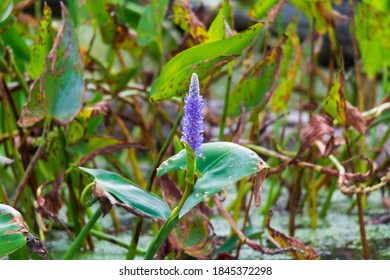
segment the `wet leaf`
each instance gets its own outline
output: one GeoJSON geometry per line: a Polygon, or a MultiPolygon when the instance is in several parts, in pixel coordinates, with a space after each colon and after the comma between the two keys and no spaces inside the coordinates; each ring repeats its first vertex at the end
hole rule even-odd
{"type": "Polygon", "coordinates": [[[45,3],[43,11],[43,16],[40,23],[39,35],[32,48],[31,54],[31,58],[28,71],[32,79],[36,79],[43,73],[45,65],[45,60],[46,56],[52,48],[53,41],[51,31],[51,24],[52,12],[50,7],[45,3]]]}
{"type": "MultiPolygon", "coordinates": [[[[203,158],[197,157],[196,164],[196,170],[198,178],[194,186],[194,190],[184,204],[179,216],[182,217],[195,206],[206,199],[221,191],[223,188],[232,184],[243,178],[268,168],[267,164],[255,153],[249,149],[233,143],[227,142],[215,142],[202,145],[201,150],[203,154],[203,158]]],[[[181,170],[185,170],[187,155],[185,149],[162,163],[158,169],[158,176],[163,176],[167,171],[181,170]]]]}
{"type": "Polygon", "coordinates": [[[274,48],[268,51],[265,56],[243,75],[239,82],[235,85],[231,93],[228,111],[228,115],[237,116],[241,113],[240,104],[244,104],[245,108],[245,111],[249,111],[257,107],[260,103],[266,105],[272,97],[275,91],[279,78],[280,62],[283,52],[282,47],[285,42],[286,38],[284,35],[276,44],[274,48]]]}
{"type": "Polygon", "coordinates": [[[342,68],[338,73],[336,78],[328,95],[325,101],[324,108],[325,111],[334,118],[338,120],[340,124],[345,125],[346,123],[346,110],[345,112],[346,104],[344,92],[345,86],[344,72],[342,68]]]}
{"type": "Polygon", "coordinates": [[[21,214],[16,210],[10,206],[4,204],[0,204],[0,257],[2,257],[10,254],[22,247],[26,244],[26,235],[29,231],[28,227],[25,222],[21,214]]]}
{"type": "MultiPolygon", "coordinates": [[[[183,252],[192,257],[199,259],[209,259],[212,257],[214,249],[216,245],[216,241],[214,237],[214,232],[211,224],[208,219],[199,208],[196,207],[182,218],[169,236],[169,242],[171,243],[171,247],[176,251],[183,252]]],[[[166,200],[172,209],[176,207],[182,196],[175,183],[169,179],[167,175],[163,175],[161,179],[161,188],[165,202],[166,200]]]]}
{"type": "Polygon", "coordinates": [[[206,76],[209,80],[211,74],[216,74],[221,67],[241,54],[246,48],[250,46],[253,41],[264,27],[264,23],[257,23],[249,28],[245,31],[225,39],[220,40],[195,46],[180,53],[174,57],[166,64],[157,80],[153,84],[151,90],[151,97],[152,101],[160,101],[175,96],[180,96],[188,90],[188,78],[192,73],[196,73],[201,81],[205,82],[206,76]]]}
{"type": "Polygon", "coordinates": [[[200,21],[196,15],[192,10],[188,0],[184,0],[182,1],[176,1],[173,6],[174,16],[174,22],[178,25],[185,31],[189,33],[193,38],[198,40],[201,43],[206,41],[208,37],[206,29],[202,21],[200,21]]]}
{"type": "Polygon", "coordinates": [[[99,199],[102,207],[102,212],[105,214],[111,209],[112,205],[118,205],[136,215],[147,217],[158,220],[165,220],[169,217],[171,210],[166,202],[159,197],[146,191],[140,187],[119,175],[105,170],[97,169],[92,169],[81,167],[77,167],[82,171],[93,176],[95,184],[94,191],[95,196],[99,199]]]}
{"type": "Polygon", "coordinates": [[[266,226],[269,234],[282,248],[286,248],[290,247],[300,250],[298,251],[293,251],[288,253],[295,259],[302,260],[316,260],[320,258],[318,254],[311,247],[307,246],[301,241],[295,238],[286,235],[271,227],[270,224],[272,217],[272,212],[269,212],[266,226]]]}
{"type": "Polygon", "coordinates": [[[52,117],[58,122],[62,124],[67,124],[75,117],[81,108],[83,99],[83,66],[79,48],[77,36],[72,22],[65,7],[62,5],[62,25],[58,33],[52,49],[46,58],[45,63],[45,70],[38,79],[34,81],[27,102],[23,108],[22,115],[18,122],[19,126],[31,126],[46,116],[52,117]]]}

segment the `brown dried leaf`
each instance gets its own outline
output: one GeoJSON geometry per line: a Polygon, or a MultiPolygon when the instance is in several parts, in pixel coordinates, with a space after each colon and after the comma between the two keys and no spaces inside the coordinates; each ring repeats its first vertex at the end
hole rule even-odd
{"type": "Polygon", "coordinates": [[[314,115],[311,119],[309,123],[302,129],[301,138],[302,140],[300,149],[298,153],[299,154],[300,154],[310,147],[315,141],[320,140],[326,134],[333,135],[334,131],[330,124],[323,116],[319,115],[314,115]]]}
{"type": "Polygon", "coordinates": [[[346,102],[346,109],[345,107],[346,113],[346,123],[347,127],[349,126],[353,126],[358,132],[362,134],[365,133],[366,127],[366,122],[359,110],[348,102],[346,102]]]}
{"type": "Polygon", "coordinates": [[[262,185],[266,176],[267,172],[268,169],[263,169],[263,170],[257,173],[256,176],[254,186],[254,192],[255,206],[258,207],[261,205],[261,199],[262,185]]]}
{"type": "MultiPolygon", "coordinates": [[[[182,218],[174,230],[169,235],[168,240],[170,244],[170,248],[180,254],[184,253],[198,259],[211,259],[216,245],[215,235],[212,226],[207,217],[197,206],[182,218]]],[[[164,200],[169,204],[171,208],[177,205],[180,200],[182,195],[174,182],[166,175],[161,177],[161,187],[164,200]]]]}
{"type": "Polygon", "coordinates": [[[140,212],[126,204],[120,202],[108,192],[103,188],[98,185],[98,183],[97,183],[92,187],[94,194],[94,196],[98,199],[103,216],[105,216],[111,209],[114,205],[121,207],[133,214],[142,217],[146,218],[150,217],[140,212]]]}
{"type": "Polygon", "coordinates": [[[189,33],[192,37],[201,43],[205,42],[208,38],[206,29],[204,24],[192,10],[188,0],[184,0],[175,2],[173,7],[174,13],[174,22],[178,25],[185,31],[189,33]]]}
{"type": "Polygon", "coordinates": [[[315,260],[319,259],[319,255],[312,248],[307,246],[301,241],[295,238],[286,235],[270,227],[270,223],[272,218],[272,211],[270,211],[268,215],[266,226],[268,232],[275,241],[283,248],[287,248],[292,247],[298,250],[288,252],[294,259],[305,260],[315,260]]]}

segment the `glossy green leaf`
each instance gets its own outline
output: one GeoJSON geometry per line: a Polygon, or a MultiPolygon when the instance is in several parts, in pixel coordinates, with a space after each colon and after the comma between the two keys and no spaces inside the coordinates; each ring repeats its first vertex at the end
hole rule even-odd
{"type": "Polygon", "coordinates": [[[77,36],[72,22],[65,7],[62,5],[62,12],[63,22],[52,48],[45,61],[45,69],[41,76],[33,83],[29,97],[26,104],[23,108],[22,115],[18,122],[19,126],[30,126],[47,116],[51,117],[61,124],[67,124],[75,117],[81,108],[83,99],[83,64],[79,48],[77,36]]]}
{"type": "Polygon", "coordinates": [[[340,124],[345,125],[346,121],[346,104],[344,92],[345,85],[345,81],[343,69],[338,72],[337,76],[327,97],[324,104],[324,110],[330,115],[334,118],[337,119],[340,124]]]}
{"type": "Polygon", "coordinates": [[[249,28],[245,31],[225,39],[220,40],[195,46],[180,53],[174,57],[166,64],[157,80],[153,84],[151,90],[151,97],[152,101],[158,101],[175,96],[179,96],[188,90],[188,79],[194,71],[201,81],[205,81],[206,77],[210,79],[210,74],[217,73],[221,67],[241,54],[246,48],[250,46],[253,41],[264,27],[264,23],[257,23],[249,28]]]}
{"type": "MultiPolygon", "coordinates": [[[[184,204],[179,216],[182,217],[195,206],[206,199],[219,192],[225,187],[232,184],[241,179],[250,175],[264,170],[268,168],[267,164],[253,151],[240,145],[228,142],[215,142],[203,144],[201,148],[203,154],[202,158],[198,157],[196,161],[196,170],[198,178],[194,186],[194,190],[184,204]]],[[[187,155],[185,149],[162,163],[158,169],[158,176],[163,176],[167,171],[182,170],[186,170],[186,165],[187,155]]]]}
{"type": "Polygon", "coordinates": [[[28,71],[32,79],[36,79],[43,73],[45,65],[45,60],[46,56],[52,48],[52,44],[51,25],[52,12],[50,7],[45,4],[43,12],[43,16],[40,23],[40,32],[38,37],[33,47],[32,46],[31,58],[28,71]]]}
{"type": "Polygon", "coordinates": [[[28,227],[25,223],[21,214],[16,210],[10,206],[4,204],[0,204],[0,257],[2,257],[10,254],[22,247],[26,244],[26,236],[24,235],[28,233],[28,227]]]}
{"type": "Polygon", "coordinates": [[[13,7],[13,1],[11,0],[3,0],[1,4],[0,2],[0,22],[2,22],[6,19],[7,19],[10,14],[12,13],[13,7]]]}
{"type": "Polygon", "coordinates": [[[244,74],[238,83],[234,87],[231,93],[228,111],[228,115],[237,116],[241,113],[240,105],[243,104],[247,112],[262,104],[266,104],[272,96],[276,88],[279,77],[278,73],[281,66],[280,62],[283,54],[283,46],[286,38],[284,35],[276,44],[274,48],[267,52],[267,54],[248,71],[244,74]]]}
{"type": "Polygon", "coordinates": [[[171,210],[166,202],[159,197],[146,191],[128,180],[117,174],[107,171],[99,169],[92,169],[81,167],[77,167],[81,170],[93,176],[99,192],[106,191],[114,198],[120,202],[131,208],[133,213],[149,217],[153,219],[158,219],[165,220],[169,217],[171,210]]]}

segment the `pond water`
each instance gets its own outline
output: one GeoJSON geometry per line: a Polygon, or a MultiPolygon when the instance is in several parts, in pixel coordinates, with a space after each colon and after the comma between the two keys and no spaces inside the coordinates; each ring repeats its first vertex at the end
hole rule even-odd
{"type": "MultiPolygon", "coordinates": [[[[297,214],[295,237],[314,249],[324,259],[362,259],[361,254],[362,249],[356,208],[349,214],[345,214],[351,203],[351,198],[343,195],[335,190],[327,217],[323,219],[318,219],[318,227],[315,231],[310,228],[310,217],[304,207],[303,213],[297,214]]],[[[370,258],[375,259],[390,259],[390,224],[367,224],[366,228],[370,251],[370,258]]],[[[127,250],[111,243],[94,238],[96,247],[94,252],[81,252],[75,255],[74,259],[95,259],[120,260],[125,258],[127,250]]],[[[284,234],[288,234],[288,224],[289,220],[288,213],[283,209],[286,203],[287,191],[283,189],[281,196],[277,203],[272,208],[274,213],[271,226],[284,234]]],[[[365,222],[387,214],[381,202],[380,192],[375,192],[368,197],[365,212],[365,222]]],[[[230,235],[230,224],[215,211],[214,216],[211,220],[215,232],[219,241],[227,240],[230,235]]],[[[55,232],[55,239],[48,242],[52,247],[52,259],[59,259],[69,245],[68,237],[62,232],[55,232]]],[[[288,254],[270,256],[261,254],[246,246],[242,246],[239,259],[292,259],[288,254]]],[[[259,214],[259,209],[252,207],[250,217],[251,226],[255,231],[263,232],[262,245],[272,246],[265,242],[267,235],[262,229],[263,215],[259,214]]],[[[134,221],[134,216],[123,211],[118,211],[118,216],[124,224],[131,225],[134,221]]],[[[145,251],[152,238],[152,233],[148,234],[142,234],[140,241],[140,249],[145,251]]],[[[131,231],[125,231],[116,236],[126,242],[130,243],[131,231]]],[[[111,220],[108,216],[98,221],[105,228],[112,228],[111,220]]],[[[224,205],[228,205],[235,197],[234,188],[229,188],[229,193],[224,205]]],[[[263,201],[266,201],[267,194],[267,183],[262,194],[263,201]]],[[[319,196],[320,203],[324,200],[326,193],[320,191],[319,196]]]]}

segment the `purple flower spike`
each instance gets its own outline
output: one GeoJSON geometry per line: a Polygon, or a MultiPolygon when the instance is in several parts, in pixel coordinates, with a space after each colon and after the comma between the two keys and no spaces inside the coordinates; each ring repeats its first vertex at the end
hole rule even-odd
{"type": "Polygon", "coordinates": [[[203,140],[203,126],[204,112],[203,97],[199,93],[199,83],[197,75],[193,72],[191,79],[191,83],[189,88],[189,92],[186,96],[185,99],[183,123],[182,136],[181,141],[184,141],[189,144],[194,151],[197,157],[202,155],[200,148],[202,144],[203,140]]]}

